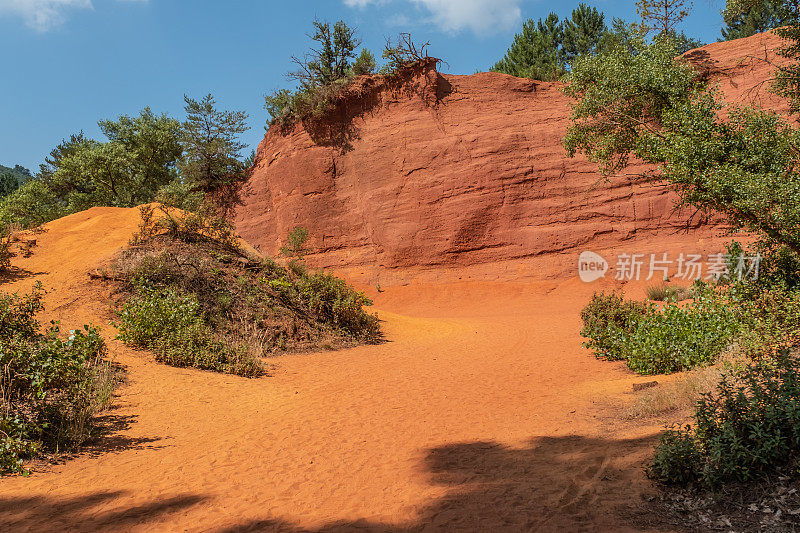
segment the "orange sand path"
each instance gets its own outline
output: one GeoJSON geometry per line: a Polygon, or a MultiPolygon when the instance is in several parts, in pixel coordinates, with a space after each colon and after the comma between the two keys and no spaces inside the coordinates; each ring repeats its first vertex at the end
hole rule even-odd
{"type": "MultiPolygon", "coordinates": [[[[580,345],[578,312],[594,289],[574,281],[513,283],[466,283],[391,288],[375,297],[388,342],[344,351],[276,357],[271,377],[252,380],[160,365],[149,356],[110,340],[112,357],[127,368],[127,379],[111,412],[121,429],[90,452],[33,475],[0,480],[0,529],[11,531],[257,531],[458,529],[479,531],[518,530],[626,530],[641,524],[642,494],[650,490],[641,470],[658,428],[621,422],[611,404],[628,400],[631,383],[647,380],[630,374],[620,365],[596,361],[580,345]]],[[[113,255],[127,240],[139,220],[136,210],[97,208],[49,224],[33,257],[15,262],[32,275],[3,286],[4,290],[25,290],[37,279],[53,290],[47,295],[47,316],[72,327],[86,322],[109,324],[108,306],[85,273],[113,255]]],[[[110,339],[115,331],[106,324],[104,331],[110,339]]]]}

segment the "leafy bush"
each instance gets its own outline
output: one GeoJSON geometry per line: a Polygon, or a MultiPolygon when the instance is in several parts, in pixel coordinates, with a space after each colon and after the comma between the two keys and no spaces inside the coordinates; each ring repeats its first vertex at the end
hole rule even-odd
{"type": "Polygon", "coordinates": [[[191,367],[251,377],[263,374],[263,366],[243,348],[214,337],[211,329],[202,315],[200,306],[195,295],[181,295],[173,288],[156,290],[141,285],[134,297],[127,301],[120,312],[119,338],[128,344],[152,350],[157,360],[177,367],[191,367]]]}
{"type": "Polygon", "coordinates": [[[619,295],[615,294],[595,293],[588,305],[582,310],[581,315],[583,323],[582,336],[588,339],[584,344],[586,348],[594,350],[597,357],[613,360],[621,360],[626,358],[624,347],[628,336],[632,334],[639,320],[649,312],[650,308],[647,304],[624,299],[619,295]]]}
{"type": "Polygon", "coordinates": [[[622,349],[626,354],[628,367],[641,374],[671,373],[710,363],[731,344],[739,329],[739,324],[735,311],[708,290],[695,295],[695,301],[690,305],[682,307],[670,301],[659,311],[654,309],[640,318],[631,334],[625,337],[622,349]]]}
{"type": "Polygon", "coordinates": [[[671,373],[711,362],[732,343],[735,336],[740,330],[740,322],[734,310],[727,305],[727,301],[708,286],[699,284],[694,288],[695,299],[689,306],[680,306],[674,302],[668,302],[660,309],[652,305],[624,299],[618,295],[595,294],[581,314],[584,325],[581,334],[588,339],[583,345],[595,351],[596,356],[611,360],[625,360],[631,369],[642,374],[671,373]]]}
{"type": "Polygon", "coordinates": [[[34,317],[42,308],[42,289],[37,286],[31,294],[24,296],[0,294],[0,426],[0,473],[24,472],[22,460],[44,451],[56,451],[75,448],[93,436],[95,428],[93,421],[95,414],[105,408],[109,402],[115,382],[114,371],[103,360],[106,350],[105,343],[97,330],[88,326],[79,331],[71,331],[67,340],[61,340],[57,325],[42,333],[34,317]]]}
{"type": "Polygon", "coordinates": [[[706,394],[698,401],[694,415],[695,426],[668,430],[662,437],[648,470],[650,477],[665,483],[682,484],[695,481],[712,488],[730,481],[747,482],[772,474],[785,467],[796,467],[800,451],[800,363],[786,350],[775,359],[768,358],[750,365],[736,377],[724,377],[713,394],[706,394]]]}
{"type": "Polygon", "coordinates": [[[296,282],[297,291],[310,309],[321,319],[337,328],[340,328],[355,336],[369,340],[377,338],[379,334],[378,319],[374,315],[370,315],[364,312],[363,306],[372,304],[371,300],[362,293],[354,290],[341,279],[329,274],[321,272],[303,274],[296,282]]]}

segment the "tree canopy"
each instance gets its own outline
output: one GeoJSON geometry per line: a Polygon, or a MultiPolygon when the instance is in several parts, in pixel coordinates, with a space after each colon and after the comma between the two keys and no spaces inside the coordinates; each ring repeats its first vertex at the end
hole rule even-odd
{"type": "Polygon", "coordinates": [[[688,63],[675,60],[675,43],[667,39],[657,39],[651,45],[639,40],[633,51],[620,47],[599,55],[579,58],[566,78],[565,93],[575,101],[571,125],[563,143],[570,155],[581,152],[597,163],[605,174],[612,174],[625,169],[631,156],[652,164],[654,169],[640,178],[665,182],[675,187],[684,205],[725,214],[733,227],[754,231],[762,236],[762,244],[769,248],[785,247],[800,255],[800,156],[795,148],[800,140],[799,131],[775,113],[750,106],[726,106],[727,113],[719,113],[724,103],[716,89],[705,85],[688,63]]]}
{"type": "MultiPolygon", "coordinates": [[[[0,201],[0,227],[15,223],[26,227],[35,226],[70,213],[101,205],[106,206],[131,207],[153,201],[162,190],[172,198],[192,198],[195,206],[197,196],[203,197],[235,182],[251,164],[247,160],[240,162],[243,144],[238,141],[238,135],[247,129],[245,113],[216,110],[214,99],[210,95],[199,101],[186,98],[187,121],[183,123],[164,114],[158,115],[146,107],[136,116],[121,115],[116,119],[99,121],[98,125],[106,140],[89,139],[81,132],[66,138],[53,149],[36,174],[0,201]]],[[[0,173],[0,194],[7,188],[5,174],[0,173]]]]}
{"type": "Polygon", "coordinates": [[[738,10],[727,14],[725,24],[721,31],[722,36],[718,41],[725,41],[747,37],[779,27],[788,22],[787,12],[781,0],[770,0],[751,6],[747,9],[738,10]]]}
{"type": "Polygon", "coordinates": [[[565,73],[568,65],[574,58],[583,53],[592,53],[607,30],[603,14],[585,4],[580,4],[573,12],[571,18],[562,22],[555,13],[550,13],[544,20],[540,19],[536,21],[530,19],[523,24],[522,31],[516,35],[506,54],[490,70],[515,76],[548,81],[557,79],[565,73]]]}
{"type": "Polygon", "coordinates": [[[631,48],[630,43],[633,39],[642,38],[649,33],[654,33],[654,39],[668,39],[674,43],[676,53],[680,54],[703,45],[700,41],[690,38],[676,28],[678,23],[686,16],[685,2],[670,0],[662,2],[640,0],[637,5],[642,19],[641,23],[628,24],[623,20],[614,18],[610,27],[606,24],[604,14],[584,3],[579,4],[568,19],[561,21],[555,13],[551,13],[544,19],[526,21],[520,33],[516,34],[505,56],[489,70],[517,76],[546,81],[557,80],[570,70],[578,57],[592,55],[619,46],[631,48]],[[667,5],[663,10],[661,4],[667,5]]]}

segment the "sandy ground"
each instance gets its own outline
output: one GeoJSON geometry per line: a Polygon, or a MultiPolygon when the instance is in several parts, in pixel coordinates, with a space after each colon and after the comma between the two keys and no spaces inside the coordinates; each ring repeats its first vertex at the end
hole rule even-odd
{"type": "MultiPolygon", "coordinates": [[[[127,383],[121,387],[109,418],[119,430],[85,453],[29,476],[0,479],[0,531],[173,531],[462,530],[473,531],[640,530],[650,523],[645,498],[652,490],[641,471],[659,429],[657,423],[622,421],[618,405],[631,400],[631,383],[649,380],[629,372],[620,364],[597,361],[581,347],[579,311],[595,288],[574,280],[522,283],[470,282],[389,288],[373,296],[386,333],[386,343],[343,351],[276,357],[271,376],[253,380],[156,364],[148,353],[131,351],[115,340],[109,341],[113,358],[127,369],[127,383]]],[[[139,216],[132,210],[97,208],[50,224],[33,257],[16,261],[25,272],[2,288],[24,291],[37,279],[49,289],[46,318],[61,319],[66,327],[93,321],[113,338],[104,294],[85,274],[125,244],[139,216]]]]}

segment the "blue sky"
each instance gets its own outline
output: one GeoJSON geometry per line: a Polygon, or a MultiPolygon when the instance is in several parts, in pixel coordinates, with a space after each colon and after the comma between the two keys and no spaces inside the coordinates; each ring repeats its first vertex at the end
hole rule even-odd
{"type": "MultiPolygon", "coordinates": [[[[332,0],[280,2],[255,0],[0,0],[0,66],[3,76],[0,86],[0,165],[21,164],[33,170],[62,138],[81,130],[98,139],[97,119],[136,113],[145,106],[183,119],[183,93],[196,97],[212,92],[222,108],[248,111],[252,129],[243,139],[254,149],[263,136],[266,113],[263,109],[263,95],[288,85],[283,74],[291,69],[290,55],[301,55],[309,44],[307,37],[314,16],[333,21],[342,19],[358,27],[364,45],[379,54],[387,37],[409,30],[418,41],[431,41],[430,53],[447,61],[442,71],[463,75],[486,69],[502,56],[524,19],[544,17],[550,10],[567,17],[579,1],[548,2],[543,0],[332,0]]],[[[721,0],[696,0],[692,15],[683,25],[688,34],[708,42],[716,41],[721,27],[721,0]]],[[[635,20],[634,0],[586,2],[605,12],[608,22],[614,16],[635,20]]]]}

